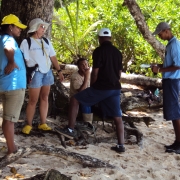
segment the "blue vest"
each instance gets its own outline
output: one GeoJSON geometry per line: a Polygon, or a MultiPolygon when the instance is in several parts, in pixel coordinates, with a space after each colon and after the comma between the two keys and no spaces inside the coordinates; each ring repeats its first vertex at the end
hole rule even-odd
{"type": "Polygon", "coordinates": [[[25,89],[26,87],[26,71],[23,57],[21,52],[19,48],[17,43],[13,37],[8,35],[2,35],[0,38],[0,92],[7,91],[22,89],[25,89]],[[14,51],[14,61],[19,68],[20,69],[15,69],[9,74],[8,75],[4,73],[4,70],[8,63],[8,60],[5,54],[4,49],[5,47],[12,48],[14,51]]]}

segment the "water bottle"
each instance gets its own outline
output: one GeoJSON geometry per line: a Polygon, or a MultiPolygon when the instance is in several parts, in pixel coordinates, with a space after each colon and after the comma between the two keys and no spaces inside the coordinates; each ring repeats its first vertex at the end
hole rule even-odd
{"type": "Polygon", "coordinates": [[[159,97],[159,89],[157,88],[154,93],[155,96],[158,97],[159,97]]]}

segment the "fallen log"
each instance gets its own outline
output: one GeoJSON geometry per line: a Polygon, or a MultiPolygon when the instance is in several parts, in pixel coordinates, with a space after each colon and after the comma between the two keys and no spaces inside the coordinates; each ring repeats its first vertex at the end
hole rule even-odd
{"type": "Polygon", "coordinates": [[[0,168],[2,168],[24,156],[26,156],[34,152],[36,153],[47,154],[57,156],[66,160],[71,161],[82,164],[83,167],[88,167],[101,168],[105,167],[104,168],[118,169],[117,167],[101,160],[87,155],[83,155],[78,153],[73,152],[69,152],[65,150],[60,148],[56,148],[53,146],[48,147],[43,144],[39,145],[34,145],[29,148],[25,148],[23,147],[18,149],[17,153],[11,154],[7,156],[2,157],[0,160],[0,168]]]}
{"type": "Polygon", "coordinates": [[[69,152],[65,150],[60,148],[56,148],[53,146],[51,146],[49,147],[42,144],[43,145],[35,145],[31,146],[31,148],[34,152],[38,153],[43,153],[57,156],[69,161],[71,161],[79,163],[83,165],[83,167],[88,167],[101,168],[105,167],[104,168],[118,169],[117,167],[106,162],[102,161],[98,159],[87,155],[83,155],[78,153],[73,152],[69,152]]]}
{"type": "Polygon", "coordinates": [[[32,177],[24,179],[22,180],[71,180],[71,178],[66,176],[67,175],[62,174],[58,171],[54,169],[52,169],[48,170],[48,171],[41,174],[36,175],[32,177]]]}
{"type": "MultiPolygon", "coordinates": [[[[121,74],[121,78],[120,82],[123,83],[138,85],[139,85],[147,87],[154,87],[161,88],[162,86],[162,82],[160,78],[154,78],[148,77],[141,75],[129,74],[123,73],[121,74]]],[[[65,65],[61,65],[62,70],[63,74],[70,75],[74,72],[77,71],[77,66],[75,65],[67,64],[63,64],[65,65]]]]}
{"type": "Polygon", "coordinates": [[[16,161],[20,158],[24,156],[26,156],[32,153],[32,149],[30,148],[21,147],[20,149],[19,147],[16,153],[9,154],[11,155],[6,155],[1,158],[0,159],[0,169],[6,166],[11,163],[15,162],[16,161]]]}

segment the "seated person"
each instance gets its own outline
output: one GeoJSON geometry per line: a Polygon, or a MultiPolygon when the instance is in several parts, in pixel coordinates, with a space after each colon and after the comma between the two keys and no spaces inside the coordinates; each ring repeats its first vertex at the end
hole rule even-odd
{"type": "MultiPolygon", "coordinates": [[[[86,59],[85,58],[81,58],[77,60],[78,71],[73,73],[71,77],[70,84],[70,97],[71,97],[77,93],[85,89],[90,86],[90,68],[88,67],[88,63],[86,59]]],[[[91,113],[91,108],[90,106],[86,106],[80,105],[83,118],[83,121],[92,123],[93,117],[93,113],[91,113]]]]}

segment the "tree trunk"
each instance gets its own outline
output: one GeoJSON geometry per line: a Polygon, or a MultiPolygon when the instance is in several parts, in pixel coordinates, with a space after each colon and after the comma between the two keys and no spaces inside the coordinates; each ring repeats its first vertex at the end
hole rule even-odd
{"type": "MultiPolygon", "coordinates": [[[[141,75],[130,74],[122,73],[121,76],[120,82],[123,83],[138,85],[146,87],[146,88],[150,87],[161,88],[162,86],[162,80],[159,78],[154,78],[148,77],[141,75]]],[[[63,69],[63,74],[65,74],[67,76],[71,76],[72,73],[78,70],[76,65],[73,65],[68,64],[64,65],[61,65],[61,69],[63,69]]]]}
{"type": "Polygon", "coordinates": [[[141,10],[136,2],[136,0],[124,0],[124,1],[123,5],[127,6],[127,7],[129,10],[134,19],[139,30],[142,34],[144,38],[156,51],[162,59],[164,59],[165,51],[165,46],[158,41],[156,39],[149,30],[149,29],[145,21],[145,19],[141,11],[141,10]]]}
{"type": "MultiPolygon", "coordinates": [[[[9,14],[14,14],[19,17],[23,24],[28,25],[31,20],[35,18],[40,18],[44,21],[48,23],[51,23],[52,21],[53,10],[54,4],[54,0],[17,0],[2,0],[1,5],[1,18],[9,14]]],[[[19,44],[26,36],[27,38],[27,33],[28,27],[26,30],[22,31],[22,33],[20,39],[18,40],[19,44]]],[[[47,34],[46,32],[47,37],[50,37],[51,28],[48,28],[47,34]]]]}

